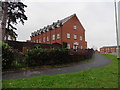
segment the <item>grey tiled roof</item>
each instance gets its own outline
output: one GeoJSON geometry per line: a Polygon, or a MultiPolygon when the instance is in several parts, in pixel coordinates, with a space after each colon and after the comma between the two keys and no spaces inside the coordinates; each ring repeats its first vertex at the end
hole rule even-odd
{"type": "Polygon", "coordinates": [[[73,15],[67,17],[61,20],[57,20],[57,22],[53,22],[53,24],[49,25],[46,26],[38,30],[31,33],[31,36],[35,36],[42,33],[46,32],[55,28],[57,28],[64,24],[66,22],[71,18],[77,14],[73,14],[73,15]]]}

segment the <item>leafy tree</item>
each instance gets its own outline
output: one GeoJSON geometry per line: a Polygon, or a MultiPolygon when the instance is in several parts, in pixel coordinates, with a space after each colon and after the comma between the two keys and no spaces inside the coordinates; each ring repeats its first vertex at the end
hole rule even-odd
{"type": "Polygon", "coordinates": [[[11,2],[7,1],[9,2],[2,2],[3,17],[2,22],[2,28],[3,26],[2,30],[3,34],[2,32],[3,36],[3,40],[6,40],[4,39],[8,40],[8,36],[10,36],[12,40],[16,40],[17,35],[14,30],[17,30],[17,28],[13,26],[14,23],[14,25],[18,24],[18,21],[22,23],[24,26],[24,20],[27,20],[27,17],[26,17],[24,8],[27,7],[26,5],[21,2],[11,2]]]}

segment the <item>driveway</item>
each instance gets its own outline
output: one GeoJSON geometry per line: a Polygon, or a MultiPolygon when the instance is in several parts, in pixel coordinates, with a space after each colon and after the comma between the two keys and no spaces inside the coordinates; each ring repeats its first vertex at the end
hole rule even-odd
{"type": "Polygon", "coordinates": [[[86,62],[79,64],[78,64],[71,66],[67,67],[55,68],[44,70],[28,70],[22,71],[10,72],[2,73],[2,79],[12,79],[25,78],[29,78],[34,76],[49,75],[53,75],[66,73],[79,72],[83,70],[85,70],[89,69],[102,67],[112,63],[111,60],[109,60],[106,56],[97,54],[94,54],[92,60],[92,62],[86,62]]]}

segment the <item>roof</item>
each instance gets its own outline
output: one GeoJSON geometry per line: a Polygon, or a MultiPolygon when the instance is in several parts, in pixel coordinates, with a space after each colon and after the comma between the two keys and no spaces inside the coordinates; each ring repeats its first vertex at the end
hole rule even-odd
{"type": "MultiPolygon", "coordinates": [[[[104,46],[101,48],[111,48],[116,47],[118,46],[104,46]]],[[[120,46],[119,45],[119,47],[120,47],[120,46]]]]}
{"type": "Polygon", "coordinates": [[[50,25],[48,25],[38,30],[31,33],[31,36],[39,35],[40,34],[46,32],[55,28],[57,28],[61,26],[70,19],[74,16],[76,16],[76,14],[72,14],[74,15],[71,15],[61,20],[57,20],[57,22],[54,22],[50,25]]]}

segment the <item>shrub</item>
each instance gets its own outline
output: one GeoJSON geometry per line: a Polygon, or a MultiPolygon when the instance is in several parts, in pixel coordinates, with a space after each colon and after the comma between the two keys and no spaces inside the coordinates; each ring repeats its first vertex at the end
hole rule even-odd
{"type": "Polygon", "coordinates": [[[11,67],[12,65],[12,63],[14,59],[14,53],[11,47],[6,43],[2,42],[2,69],[7,69],[11,67]]]}
{"type": "Polygon", "coordinates": [[[36,66],[37,64],[37,66],[49,64],[60,64],[65,62],[65,59],[68,54],[68,50],[66,49],[65,49],[61,48],[63,49],[57,48],[44,49],[40,48],[36,48],[34,49],[28,50],[26,54],[26,58],[28,66],[36,66]]]}
{"type": "Polygon", "coordinates": [[[93,54],[93,50],[89,50],[88,48],[88,50],[84,50],[82,51],[83,53],[74,52],[73,54],[71,53],[70,52],[68,49],[64,48],[53,48],[45,49],[37,47],[37,48],[32,49],[27,51],[26,56],[26,61],[29,67],[31,66],[35,67],[33,66],[49,65],[66,64],[64,63],[78,62],[78,61],[86,59],[91,58],[92,54],[93,54]]]}
{"type": "Polygon", "coordinates": [[[67,58],[69,54],[67,53],[69,52],[68,49],[64,48],[54,48],[50,50],[49,54],[49,58],[51,58],[50,61],[51,62],[53,62],[49,64],[59,64],[66,63],[67,62],[67,58]]]}

